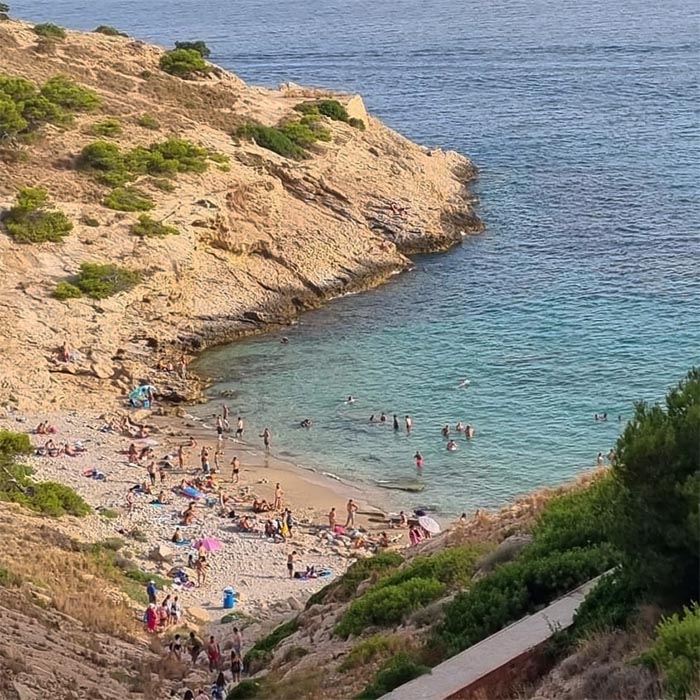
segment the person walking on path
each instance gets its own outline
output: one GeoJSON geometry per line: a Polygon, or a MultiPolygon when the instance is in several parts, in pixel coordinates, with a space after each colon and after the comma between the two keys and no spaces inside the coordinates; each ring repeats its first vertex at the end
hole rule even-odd
{"type": "Polygon", "coordinates": [[[157,588],[155,584],[154,580],[150,580],[146,587],[146,591],[148,598],[149,604],[153,604],[155,606],[157,603],[157,588]]]}
{"type": "Polygon", "coordinates": [[[212,672],[219,669],[221,661],[221,650],[219,645],[214,636],[210,636],[209,642],[207,646],[207,655],[209,663],[209,671],[212,672]]]}
{"type": "Polygon", "coordinates": [[[287,560],[287,565],[288,575],[291,580],[294,575],[294,569],[295,557],[298,553],[294,550],[291,554],[288,555],[287,560]]]}
{"type": "Polygon", "coordinates": [[[345,528],[352,527],[354,528],[355,524],[355,514],[357,510],[357,506],[354,502],[353,499],[349,499],[346,507],[347,513],[345,528]]]}

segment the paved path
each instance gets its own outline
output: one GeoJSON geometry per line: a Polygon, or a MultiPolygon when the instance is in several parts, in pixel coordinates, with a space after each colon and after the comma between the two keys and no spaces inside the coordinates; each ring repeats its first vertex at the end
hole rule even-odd
{"type": "Polygon", "coordinates": [[[525,617],[433,668],[432,673],[421,676],[384,695],[380,700],[442,700],[470,685],[485,675],[501,667],[518,656],[549,638],[556,631],[569,627],[572,623],[575,612],[587,594],[598,582],[600,575],[535,614],[525,617]]]}

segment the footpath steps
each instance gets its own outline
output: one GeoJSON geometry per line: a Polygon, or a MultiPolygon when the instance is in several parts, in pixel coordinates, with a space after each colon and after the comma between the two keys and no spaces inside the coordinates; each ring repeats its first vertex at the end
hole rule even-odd
{"type": "Polygon", "coordinates": [[[442,700],[467,694],[470,687],[477,684],[485,676],[494,672],[541,644],[558,631],[567,628],[572,624],[575,612],[587,594],[606,573],[582,585],[535,614],[525,617],[433,668],[432,673],[421,676],[384,695],[380,700],[442,700]]]}

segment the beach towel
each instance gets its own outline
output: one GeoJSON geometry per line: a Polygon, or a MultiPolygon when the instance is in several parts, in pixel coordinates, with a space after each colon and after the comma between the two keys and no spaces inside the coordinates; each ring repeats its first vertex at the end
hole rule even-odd
{"type": "Polygon", "coordinates": [[[182,489],[182,494],[187,497],[193,499],[198,499],[203,498],[204,494],[196,489],[188,486],[182,489]]]}
{"type": "Polygon", "coordinates": [[[170,542],[176,546],[189,546],[190,544],[190,540],[186,539],[179,542],[170,542]]]}

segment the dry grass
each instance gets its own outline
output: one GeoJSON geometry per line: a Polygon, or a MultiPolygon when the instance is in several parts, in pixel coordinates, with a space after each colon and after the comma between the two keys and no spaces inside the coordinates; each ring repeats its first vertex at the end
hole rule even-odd
{"type": "Polygon", "coordinates": [[[33,519],[4,515],[0,517],[0,538],[3,544],[0,554],[0,566],[22,581],[21,587],[34,589],[43,601],[49,597],[51,607],[83,623],[87,629],[128,638],[132,637],[139,629],[134,613],[118,590],[102,579],[99,565],[84,553],[68,538],[47,525],[37,525],[33,519]]]}

